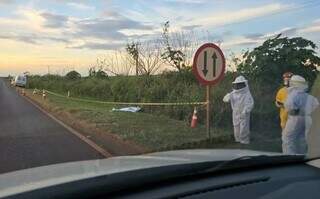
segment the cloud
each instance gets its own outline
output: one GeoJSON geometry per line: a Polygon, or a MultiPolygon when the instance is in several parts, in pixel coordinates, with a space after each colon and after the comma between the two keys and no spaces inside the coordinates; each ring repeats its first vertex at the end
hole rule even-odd
{"type": "Polygon", "coordinates": [[[228,46],[242,46],[246,47],[260,44],[267,39],[274,37],[279,34],[283,34],[281,35],[284,36],[289,37],[297,34],[298,28],[291,27],[287,27],[280,30],[279,30],[269,33],[261,34],[263,33],[253,33],[245,34],[241,37],[236,40],[232,40],[232,41],[227,43],[228,46]]]}
{"type": "Polygon", "coordinates": [[[115,11],[107,10],[102,13],[102,18],[117,20],[125,18],[125,17],[122,16],[122,15],[115,11]]]}
{"type": "Polygon", "coordinates": [[[115,50],[120,48],[124,46],[124,44],[122,43],[102,43],[90,42],[86,42],[86,43],[79,45],[74,46],[70,46],[67,48],[78,49],[85,49],[102,50],[115,50]]]}
{"type": "Polygon", "coordinates": [[[290,27],[289,28],[285,28],[281,30],[280,29],[280,33],[284,36],[287,36],[288,37],[296,34],[298,30],[298,28],[290,27]]]}
{"type": "Polygon", "coordinates": [[[180,3],[187,4],[185,3],[190,4],[201,4],[206,2],[206,0],[165,0],[166,2],[171,3],[180,3]]]}
{"type": "Polygon", "coordinates": [[[67,5],[73,8],[80,10],[93,10],[96,9],[92,6],[87,5],[83,3],[75,2],[70,2],[68,3],[67,4],[67,5]]]}
{"type": "Polygon", "coordinates": [[[122,33],[121,34],[121,30],[151,30],[154,28],[150,25],[146,25],[140,22],[132,20],[118,14],[113,13],[108,16],[104,18],[100,18],[81,20],[76,22],[75,24],[77,29],[74,35],[82,37],[92,37],[102,39],[113,39],[118,40],[125,39],[126,35],[122,33]]]}
{"type": "Polygon", "coordinates": [[[40,44],[44,41],[51,41],[63,43],[67,43],[71,41],[67,40],[69,39],[56,37],[46,36],[41,36],[37,34],[32,33],[30,34],[25,34],[23,35],[19,34],[1,33],[0,35],[0,39],[8,39],[12,40],[26,43],[31,44],[40,44]]]}
{"type": "Polygon", "coordinates": [[[257,39],[262,37],[264,35],[261,33],[248,33],[250,34],[246,34],[243,36],[247,39],[257,39]]]}
{"type": "Polygon", "coordinates": [[[235,11],[229,11],[217,13],[215,13],[209,16],[194,20],[188,23],[196,24],[200,24],[204,26],[209,26],[214,27],[232,24],[233,23],[237,23],[247,21],[256,18],[269,15],[292,8],[292,6],[288,5],[284,5],[279,3],[275,3],[273,4],[263,5],[263,6],[247,8],[235,11]]]}
{"type": "Polygon", "coordinates": [[[316,33],[320,32],[320,26],[309,26],[311,27],[307,27],[305,28],[300,30],[300,32],[305,33],[316,33]]]}
{"type": "Polygon", "coordinates": [[[49,0],[57,3],[64,3],[62,4],[67,3],[73,2],[77,3],[79,2],[83,3],[87,3],[90,1],[86,0],[49,0]]]}
{"type": "Polygon", "coordinates": [[[88,18],[82,19],[68,16],[46,11],[44,12],[28,8],[19,8],[15,13],[17,17],[13,18],[0,18],[0,29],[2,29],[0,36],[0,39],[5,39],[32,44],[39,44],[46,43],[42,41],[48,41],[69,44],[75,43],[77,41],[86,41],[85,44],[78,45],[78,48],[103,49],[103,48],[108,49],[112,47],[118,47],[119,44],[106,45],[112,41],[116,43],[120,41],[125,41],[131,38],[136,38],[142,35],[148,35],[153,34],[154,26],[137,21],[135,21],[116,12],[106,12],[97,18],[88,18]]]}
{"type": "Polygon", "coordinates": [[[300,29],[299,30],[300,33],[320,33],[320,19],[316,19],[318,20],[313,21],[313,23],[308,26],[304,27],[300,29]]]}
{"type": "Polygon", "coordinates": [[[41,13],[40,16],[41,16],[45,19],[44,26],[50,28],[58,28],[65,27],[68,21],[68,17],[67,16],[55,14],[47,12],[43,12],[45,13],[41,13]]]}
{"type": "Polygon", "coordinates": [[[250,38],[249,38],[238,36],[240,37],[235,37],[231,39],[230,38],[227,42],[223,42],[222,44],[223,48],[230,48],[242,46],[243,47],[253,46],[258,45],[258,44],[263,42],[263,39],[259,38],[254,38],[256,39],[250,38]]]}
{"type": "Polygon", "coordinates": [[[15,0],[0,0],[0,5],[7,5],[15,3],[15,0]]]}
{"type": "Polygon", "coordinates": [[[187,26],[182,26],[181,29],[186,30],[191,30],[202,27],[201,25],[185,25],[187,26]]]}
{"type": "Polygon", "coordinates": [[[37,44],[37,43],[33,36],[28,36],[18,35],[2,34],[0,35],[0,39],[8,39],[22,42],[32,44],[37,44]]]}
{"type": "Polygon", "coordinates": [[[243,47],[247,47],[261,44],[266,40],[276,36],[276,35],[280,34],[285,37],[301,36],[304,37],[308,38],[305,33],[314,34],[312,35],[317,37],[318,33],[320,33],[320,21],[316,20],[314,22],[306,26],[300,27],[289,27],[283,28],[279,30],[267,33],[261,34],[263,33],[253,33],[247,34],[233,38],[227,42],[223,43],[224,47],[228,47],[230,48],[239,46],[243,47]]]}

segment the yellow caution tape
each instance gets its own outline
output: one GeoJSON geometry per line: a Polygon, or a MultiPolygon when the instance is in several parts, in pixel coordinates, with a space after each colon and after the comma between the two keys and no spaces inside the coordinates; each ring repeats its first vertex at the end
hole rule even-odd
{"type": "Polygon", "coordinates": [[[114,105],[136,105],[155,106],[174,106],[193,105],[205,105],[208,103],[206,102],[182,102],[156,103],[148,102],[150,103],[146,103],[140,102],[142,103],[136,102],[138,103],[128,102],[116,102],[100,101],[83,99],[71,97],[67,97],[67,96],[56,93],[46,90],[45,90],[47,93],[52,95],[69,99],[79,101],[93,103],[105,104],[114,105]]]}

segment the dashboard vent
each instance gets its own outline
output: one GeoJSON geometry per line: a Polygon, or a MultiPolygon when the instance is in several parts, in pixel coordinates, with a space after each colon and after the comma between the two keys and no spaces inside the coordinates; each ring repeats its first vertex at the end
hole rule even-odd
{"type": "Polygon", "coordinates": [[[271,178],[269,177],[262,177],[260,178],[248,179],[246,180],[229,183],[218,185],[213,186],[211,187],[207,187],[203,189],[198,190],[185,193],[182,194],[175,198],[181,198],[188,197],[196,195],[201,194],[208,192],[218,191],[220,190],[233,188],[243,186],[260,183],[266,182],[271,178]]]}

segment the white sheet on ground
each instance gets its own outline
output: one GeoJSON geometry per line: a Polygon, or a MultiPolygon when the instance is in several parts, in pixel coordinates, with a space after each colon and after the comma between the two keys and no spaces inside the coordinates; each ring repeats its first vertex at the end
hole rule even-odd
{"type": "Polygon", "coordinates": [[[121,108],[119,109],[113,108],[112,111],[116,111],[129,112],[137,112],[141,110],[141,108],[139,107],[124,107],[126,108],[121,108]]]}

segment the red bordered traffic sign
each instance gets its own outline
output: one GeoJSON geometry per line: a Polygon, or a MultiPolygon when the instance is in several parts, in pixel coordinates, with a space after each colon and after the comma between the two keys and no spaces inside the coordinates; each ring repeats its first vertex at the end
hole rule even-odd
{"type": "Polygon", "coordinates": [[[193,72],[196,77],[201,84],[204,85],[214,85],[218,83],[224,76],[225,70],[225,58],[223,53],[221,49],[216,45],[212,43],[206,43],[199,47],[194,56],[193,61],[193,72]]]}

